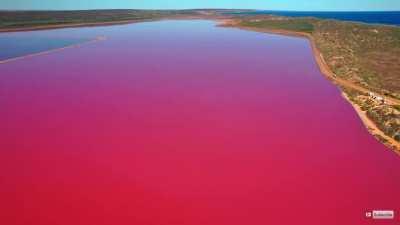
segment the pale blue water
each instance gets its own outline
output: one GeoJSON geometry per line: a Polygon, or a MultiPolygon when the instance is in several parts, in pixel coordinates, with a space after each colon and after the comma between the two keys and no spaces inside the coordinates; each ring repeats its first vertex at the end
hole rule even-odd
{"type": "Polygon", "coordinates": [[[14,35],[0,35],[0,60],[4,60],[8,59],[36,53],[53,49],[60,48],[79,43],[88,39],[80,38],[61,38],[51,37],[29,36],[21,36],[19,33],[14,35]]]}

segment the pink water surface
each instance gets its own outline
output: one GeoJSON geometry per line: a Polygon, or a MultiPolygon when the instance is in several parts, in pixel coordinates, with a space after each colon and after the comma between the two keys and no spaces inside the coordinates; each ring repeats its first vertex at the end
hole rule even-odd
{"type": "Polygon", "coordinates": [[[58,37],[93,37],[104,35],[108,40],[50,54],[7,63],[0,66],[0,224],[9,225],[25,224],[40,225],[214,225],[291,224],[318,225],[400,224],[400,158],[372,137],[366,130],[352,108],[341,96],[339,90],[322,76],[315,62],[308,42],[304,39],[215,27],[213,22],[205,21],[164,21],[129,25],[30,32],[6,35],[58,37]],[[374,209],[395,209],[395,220],[378,221],[365,218],[365,212],[374,209]]]}

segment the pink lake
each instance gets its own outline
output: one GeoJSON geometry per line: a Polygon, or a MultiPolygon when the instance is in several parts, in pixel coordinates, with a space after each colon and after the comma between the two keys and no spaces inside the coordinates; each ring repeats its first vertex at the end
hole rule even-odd
{"type": "Polygon", "coordinates": [[[325,225],[400,224],[400,157],[388,149],[368,133],[353,109],[341,96],[340,91],[320,73],[308,41],[305,39],[216,27],[211,21],[162,21],[118,26],[81,28],[2,34],[13,37],[74,38],[90,38],[106,36],[107,40],[44,55],[11,62],[0,65],[0,224],[9,225],[219,225],[284,224],[325,225]],[[367,210],[395,210],[395,220],[374,220],[364,217],[367,210]]]}

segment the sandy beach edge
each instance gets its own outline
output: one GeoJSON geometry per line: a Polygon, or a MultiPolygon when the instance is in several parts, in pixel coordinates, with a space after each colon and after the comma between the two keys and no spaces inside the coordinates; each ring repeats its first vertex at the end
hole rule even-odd
{"type": "MultiPolygon", "coordinates": [[[[370,90],[347,81],[338,77],[332,72],[327,64],[324,59],[322,54],[317,47],[314,39],[312,35],[307,33],[283,30],[276,30],[260,28],[251,28],[238,25],[234,20],[225,19],[227,20],[220,20],[217,22],[217,26],[233,28],[257,32],[273,34],[277,34],[281,35],[305,38],[309,40],[313,53],[315,59],[317,63],[321,73],[329,80],[333,83],[340,88],[345,87],[356,90],[362,93],[368,94],[370,90]]],[[[356,103],[352,102],[345,92],[342,90],[340,90],[342,96],[354,109],[362,122],[370,134],[382,143],[392,150],[400,156],[400,143],[395,140],[387,135],[382,131],[378,127],[356,103]]],[[[400,100],[389,98],[386,100],[391,104],[400,104],[400,100]]]]}
{"type": "Polygon", "coordinates": [[[352,106],[361,120],[368,131],[371,134],[380,141],[383,142],[379,139],[384,139],[383,145],[384,144],[390,148],[396,153],[400,156],[400,143],[388,136],[382,131],[381,131],[373,121],[369,119],[366,112],[361,109],[361,107],[351,101],[347,94],[344,92],[342,92],[342,97],[348,101],[352,106]]]}

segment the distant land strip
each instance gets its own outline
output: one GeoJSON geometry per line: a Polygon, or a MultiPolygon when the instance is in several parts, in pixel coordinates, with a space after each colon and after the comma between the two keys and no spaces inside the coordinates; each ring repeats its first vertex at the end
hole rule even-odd
{"type": "Polygon", "coordinates": [[[22,32],[29,31],[44,30],[57,29],[70,28],[89,27],[102,26],[106,26],[119,25],[137,23],[137,22],[156,21],[153,19],[147,19],[145,20],[127,20],[108,22],[99,22],[79,23],[74,23],[68,24],[70,23],[62,24],[41,25],[36,26],[26,27],[5,28],[0,28],[0,33],[9,32],[22,32]]]}

